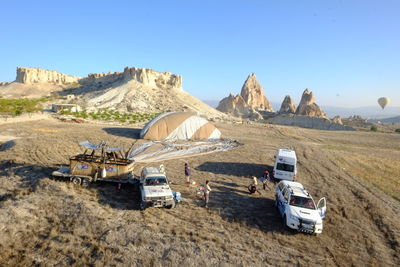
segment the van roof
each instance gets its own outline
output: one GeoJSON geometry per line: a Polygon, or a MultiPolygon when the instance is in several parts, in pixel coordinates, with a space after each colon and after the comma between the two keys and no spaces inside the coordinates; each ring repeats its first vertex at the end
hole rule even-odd
{"type": "Polygon", "coordinates": [[[279,149],[277,155],[283,157],[291,158],[295,158],[296,160],[296,156],[295,151],[287,149],[279,149]]]}

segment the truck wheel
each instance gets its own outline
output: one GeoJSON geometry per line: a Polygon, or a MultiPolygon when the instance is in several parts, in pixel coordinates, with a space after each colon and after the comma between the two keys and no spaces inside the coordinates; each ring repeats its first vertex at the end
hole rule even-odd
{"type": "Polygon", "coordinates": [[[91,182],[87,179],[83,179],[82,182],[82,186],[84,187],[88,187],[90,183],[91,182]]]}
{"type": "Polygon", "coordinates": [[[80,185],[81,183],[81,178],[79,177],[74,177],[73,179],[72,177],[72,182],[77,185],[80,185]]]}
{"type": "Polygon", "coordinates": [[[173,201],[170,205],[166,206],[167,209],[171,209],[175,207],[175,201],[173,201]]]}
{"type": "Polygon", "coordinates": [[[284,215],[283,220],[283,226],[285,230],[288,230],[289,228],[287,224],[287,220],[286,215],[284,215]]]}
{"type": "Polygon", "coordinates": [[[142,211],[146,209],[146,206],[144,202],[142,200],[140,203],[140,210],[142,210],[142,211]]]}

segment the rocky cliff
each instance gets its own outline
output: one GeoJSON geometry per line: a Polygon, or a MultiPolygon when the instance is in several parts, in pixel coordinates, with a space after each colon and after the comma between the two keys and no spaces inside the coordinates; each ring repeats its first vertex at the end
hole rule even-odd
{"type": "Polygon", "coordinates": [[[245,82],[242,87],[241,91],[241,95],[249,107],[258,110],[263,110],[272,112],[274,110],[273,109],[271,105],[267,99],[264,94],[264,90],[260,83],[257,81],[256,76],[253,72],[252,74],[248,76],[245,82]]]}
{"type": "Polygon", "coordinates": [[[307,89],[304,90],[299,106],[297,107],[296,114],[299,115],[303,115],[310,116],[314,117],[327,118],[326,113],[315,103],[315,99],[313,93],[307,89]]]}
{"type": "Polygon", "coordinates": [[[17,71],[16,82],[27,84],[42,83],[50,83],[60,85],[76,83],[81,79],[81,77],[63,74],[56,71],[46,70],[39,68],[35,68],[17,67],[17,71]]]}
{"type": "Polygon", "coordinates": [[[142,68],[126,67],[123,72],[105,73],[93,73],[84,78],[60,73],[56,71],[46,70],[39,68],[33,68],[17,67],[17,73],[16,82],[27,84],[42,83],[50,83],[60,85],[67,85],[73,83],[79,83],[84,85],[97,84],[104,84],[118,82],[126,82],[133,80],[146,85],[154,87],[167,87],[182,90],[182,77],[168,72],[160,72],[150,69],[142,68]]]}
{"type": "Polygon", "coordinates": [[[281,107],[279,111],[280,114],[295,113],[296,111],[296,107],[295,103],[294,103],[289,95],[286,95],[281,105],[281,107]]]}

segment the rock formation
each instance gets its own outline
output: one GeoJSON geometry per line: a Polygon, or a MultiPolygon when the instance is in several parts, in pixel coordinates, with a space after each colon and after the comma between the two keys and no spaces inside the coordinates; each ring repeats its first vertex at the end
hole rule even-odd
{"type": "Polygon", "coordinates": [[[229,96],[221,100],[217,108],[217,110],[237,116],[245,116],[249,115],[250,111],[250,107],[248,106],[244,100],[241,95],[234,96],[232,93],[229,96]]]}
{"type": "Polygon", "coordinates": [[[315,99],[313,93],[307,89],[304,90],[302,97],[299,106],[298,106],[295,114],[300,115],[305,115],[314,117],[327,118],[326,113],[315,103],[315,99]]]}
{"type": "Polygon", "coordinates": [[[255,73],[249,75],[246,80],[241,89],[241,93],[236,96],[232,94],[225,98],[221,100],[217,108],[217,110],[234,115],[235,116],[257,120],[264,118],[259,112],[264,111],[272,112],[273,110],[271,105],[265,96],[263,87],[259,83],[256,78],[255,73]]]}
{"type": "Polygon", "coordinates": [[[81,79],[81,77],[68,75],[60,73],[56,71],[45,70],[40,68],[33,68],[17,67],[17,71],[16,82],[27,84],[42,83],[49,83],[61,85],[65,84],[76,83],[81,79]]]}
{"type": "Polygon", "coordinates": [[[337,115],[338,116],[336,116],[332,118],[332,122],[342,125],[343,125],[343,123],[341,117],[337,115]]]}
{"type": "Polygon", "coordinates": [[[85,109],[89,111],[106,108],[118,110],[124,112],[153,112],[157,113],[169,110],[174,111],[193,111],[210,118],[218,119],[227,117],[226,115],[209,106],[183,90],[182,85],[182,77],[168,72],[160,72],[150,69],[142,68],[126,67],[123,72],[95,73],[90,74],[86,77],[80,77],[63,74],[55,71],[46,70],[38,68],[31,68],[17,67],[17,76],[15,82],[1,84],[0,97],[13,98],[25,97],[30,98],[36,98],[46,96],[56,92],[62,96],[75,95],[74,101],[85,109]]]}
{"type": "Polygon", "coordinates": [[[305,128],[309,128],[323,130],[329,130],[350,131],[354,131],[355,129],[351,127],[334,123],[328,119],[319,117],[314,117],[302,115],[288,114],[280,114],[268,119],[267,121],[272,124],[292,126],[296,126],[305,128]]]}
{"type": "Polygon", "coordinates": [[[242,87],[241,91],[241,95],[245,101],[248,106],[257,110],[263,110],[271,112],[273,111],[273,109],[271,105],[267,99],[264,94],[264,90],[260,83],[257,81],[256,76],[253,72],[251,75],[249,75],[242,87]]]}
{"type": "Polygon", "coordinates": [[[279,111],[279,113],[284,114],[293,113],[293,115],[296,111],[296,107],[295,103],[294,103],[289,95],[286,95],[281,105],[281,107],[279,111]]]}

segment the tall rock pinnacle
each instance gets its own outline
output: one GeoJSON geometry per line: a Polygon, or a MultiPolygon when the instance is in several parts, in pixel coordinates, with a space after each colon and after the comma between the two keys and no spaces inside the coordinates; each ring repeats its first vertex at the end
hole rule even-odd
{"type": "Polygon", "coordinates": [[[274,110],[273,109],[271,105],[267,99],[264,94],[264,90],[260,83],[257,81],[256,76],[253,72],[251,75],[249,75],[242,87],[241,91],[241,95],[245,101],[248,106],[257,110],[263,110],[272,112],[274,110]]]}
{"type": "Polygon", "coordinates": [[[281,107],[279,111],[279,113],[293,113],[293,115],[296,111],[296,107],[295,103],[294,103],[289,95],[286,95],[281,105],[281,107]]]}
{"type": "Polygon", "coordinates": [[[299,115],[305,115],[309,116],[327,118],[326,113],[316,104],[315,103],[315,99],[313,94],[309,89],[305,89],[302,96],[299,106],[297,107],[296,114],[299,115]]]}

